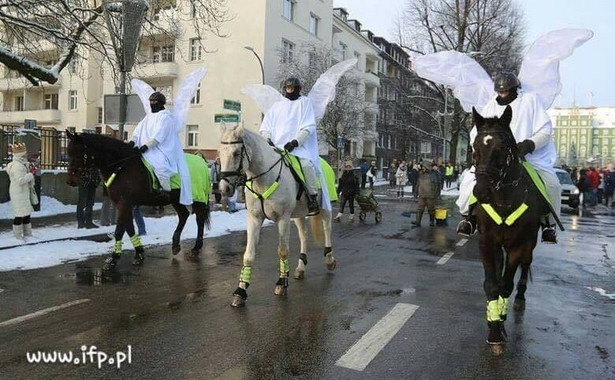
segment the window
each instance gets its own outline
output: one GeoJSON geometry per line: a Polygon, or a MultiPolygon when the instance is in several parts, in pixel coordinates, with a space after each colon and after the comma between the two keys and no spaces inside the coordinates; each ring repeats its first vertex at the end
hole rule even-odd
{"type": "Polygon", "coordinates": [[[103,109],[102,107],[98,107],[97,110],[97,122],[98,124],[102,124],[103,122],[103,109]]]}
{"type": "Polygon", "coordinates": [[[355,66],[357,68],[359,67],[359,63],[361,55],[361,54],[355,51],[354,54],[354,58],[358,59],[357,60],[357,64],[356,62],[355,66]]]}
{"type": "Polygon", "coordinates": [[[293,57],[294,44],[288,41],[283,39],[282,42],[282,62],[285,63],[289,63],[292,61],[293,57]]]}
{"type": "Polygon", "coordinates": [[[200,83],[199,83],[196,90],[194,97],[191,100],[191,104],[200,104],[200,83]]]}
{"type": "Polygon", "coordinates": [[[283,17],[291,21],[295,20],[294,19],[294,9],[295,1],[293,0],[283,0],[283,17]]]}
{"type": "Polygon", "coordinates": [[[69,110],[76,110],[77,108],[77,91],[75,90],[70,90],[69,93],[69,110]]]}
{"type": "Polygon", "coordinates": [[[58,108],[58,94],[45,94],[44,99],[44,109],[53,109],[57,110],[58,108]]]}
{"type": "Polygon", "coordinates": [[[14,105],[15,111],[24,111],[24,96],[16,96],[15,98],[14,105]]]}
{"type": "Polygon", "coordinates": [[[187,125],[187,146],[190,147],[194,147],[198,146],[198,125],[187,125]]]}
{"type": "Polygon", "coordinates": [[[200,61],[202,58],[202,50],[201,39],[199,38],[192,38],[194,39],[190,39],[190,60],[193,61],[200,61]]]}
{"type": "Polygon", "coordinates": [[[318,17],[313,14],[310,15],[310,20],[309,29],[310,33],[314,35],[318,35],[319,19],[318,17]]]}
{"type": "Polygon", "coordinates": [[[72,74],[76,74],[77,70],[77,57],[75,57],[70,61],[69,66],[69,72],[72,74]]]}
{"type": "Polygon", "coordinates": [[[169,103],[173,97],[173,86],[171,85],[167,86],[156,86],[153,91],[157,91],[163,94],[167,100],[167,103],[169,103]]]}
{"type": "Polygon", "coordinates": [[[175,48],[173,43],[168,45],[160,46],[152,46],[152,63],[169,62],[174,62],[174,52],[175,48]]]}
{"type": "Polygon", "coordinates": [[[308,52],[308,66],[311,68],[316,66],[317,62],[316,53],[312,51],[308,52]]]}
{"type": "Polygon", "coordinates": [[[347,49],[347,45],[341,42],[340,41],[340,45],[342,54],[342,60],[344,60],[346,59],[347,49]]]}

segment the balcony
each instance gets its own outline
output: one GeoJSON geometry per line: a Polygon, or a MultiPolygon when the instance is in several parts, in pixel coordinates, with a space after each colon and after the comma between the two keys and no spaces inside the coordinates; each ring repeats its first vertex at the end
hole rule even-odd
{"type": "Polygon", "coordinates": [[[175,62],[161,62],[159,63],[148,63],[136,65],[134,69],[135,76],[141,79],[173,79],[177,77],[178,73],[178,64],[175,62]]]}
{"type": "Polygon", "coordinates": [[[44,89],[47,90],[61,87],[61,78],[58,78],[57,83],[51,84],[44,82],[38,86],[34,86],[24,77],[10,77],[8,78],[0,78],[0,92],[14,91],[27,89],[31,91],[42,90],[44,89]]]}
{"type": "Polygon", "coordinates": [[[369,87],[380,87],[380,79],[378,75],[374,72],[370,71],[367,71],[364,75],[365,85],[369,87]]]}
{"type": "Polygon", "coordinates": [[[37,125],[46,124],[59,124],[61,121],[61,111],[52,109],[37,109],[39,110],[17,111],[4,111],[0,112],[0,124],[14,124],[23,125],[25,119],[32,119],[37,120],[37,125]]]}
{"type": "Polygon", "coordinates": [[[378,104],[374,102],[366,101],[365,113],[366,112],[373,115],[374,115],[378,114],[379,110],[379,108],[378,104]]]}

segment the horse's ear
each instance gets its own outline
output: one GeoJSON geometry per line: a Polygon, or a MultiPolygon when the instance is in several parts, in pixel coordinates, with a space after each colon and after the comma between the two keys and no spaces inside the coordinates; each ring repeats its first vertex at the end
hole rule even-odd
{"type": "Polygon", "coordinates": [[[501,117],[499,119],[504,125],[505,126],[510,126],[510,124],[512,117],[512,108],[508,105],[505,110],[501,117]]]}
{"type": "Polygon", "coordinates": [[[474,124],[478,128],[482,127],[484,123],[484,118],[478,113],[474,107],[472,107],[473,118],[474,124]]]}
{"type": "Polygon", "coordinates": [[[71,132],[71,131],[67,129],[66,132],[65,130],[67,137],[70,139],[68,140],[73,140],[75,136],[75,134],[71,132]]]}

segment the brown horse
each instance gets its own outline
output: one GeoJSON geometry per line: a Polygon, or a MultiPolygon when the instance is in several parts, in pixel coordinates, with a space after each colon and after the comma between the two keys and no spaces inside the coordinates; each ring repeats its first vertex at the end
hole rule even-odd
{"type": "MultiPolygon", "coordinates": [[[[114,268],[122,253],[122,239],[124,232],[128,233],[135,250],[133,265],[141,265],[145,259],[144,250],[139,237],[134,231],[132,208],[137,205],[143,205],[154,206],[172,204],[179,217],[179,222],[174,232],[172,242],[172,251],[174,255],[180,252],[180,239],[181,233],[190,214],[186,206],[179,203],[179,190],[172,190],[170,197],[164,196],[153,190],[151,175],[141,159],[141,154],[129,145],[119,140],[107,136],[95,134],[74,134],[67,132],[69,139],[67,150],[69,156],[68,177],[67,183],[72,186],[77,186],[84,168],[94,167],[99,169],[105,182],[109,184],[108,193],[117,210],[117,222],[115,232],[115,244],[114,251],[105,261],[104,270],[110,270],[114,268]]],[[[196,215],[198,233],[195,245],[190,254],[193,258],[198,256],[203,245],[203,235],[205,226],[209,227],[210,212],[208,203],[195,201],[192,206],[192,210],[196,215]]],[[[202,182],[204,194],[209,194],[209,185],[208,168],[206,162],[195,156],[190,158],[196,161],[197,174],[205,177],[202,182]]],[[[196,175],[191,168],[191,176],[196,175]]]]}
{"type": "Polygon", "coordinates": [[[536,245],[542,217],[550,211],[546,201],[534,184],[519,158],[515,139],[510,128],[512,111],[509,105],[500,118],[484,118],[473,109],[474,122],[478,132],[473,145],[476,170],[476,185],[473,191],[479,204],[474,208],[480,230],[479,247],[485,273],[484,288],[487,298],[487,317],[489,329],[488,342],[495,354],[502,354],[506,335],[504,327],[508,308],[508,300],[514,289],[514,277],[519,264],[522,269],[514,305],[517,311],[525,308],[525,293],[533,252],[536,245]]]}

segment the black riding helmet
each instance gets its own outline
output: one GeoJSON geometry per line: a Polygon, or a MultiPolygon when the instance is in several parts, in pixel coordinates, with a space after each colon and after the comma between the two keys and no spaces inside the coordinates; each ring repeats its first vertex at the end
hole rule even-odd
{"type": "Polygon", "coordinates": [[[164,105],[166,104],[166,99],[164,95],[159,92],[155,92],[150,95],[149,100],[152,112],[155,113],[160,111],[164,109],[164,105]]]}
{"type": "Polygon", "coordinates": [[[515,88],[519,88],[521,85],[518,79],[514,73],[510,72],[499,72],[494,78],[494,90],[497,92],[509,91],[515,88]]]}
{"type": "Polygon", "coordinates": [[[290,77],[284,82],[284,86],[283,91],[284,96],[291,100],[295,100],[299,98],[302,86],[301,83],[299,79],[295,77],[290,77]],[[289,94],[285,89],[289,87],[293,87],[293,91],[289,94]]]}

